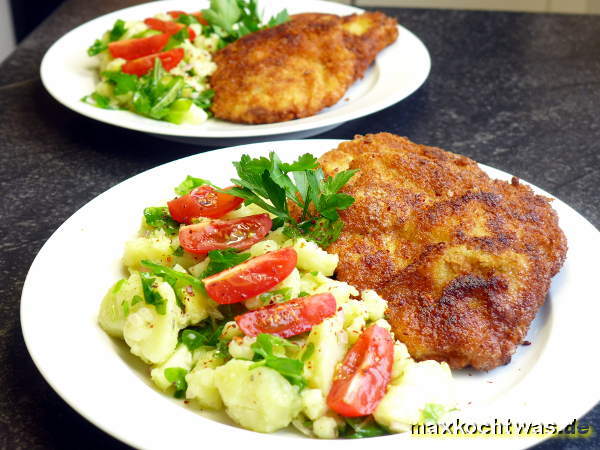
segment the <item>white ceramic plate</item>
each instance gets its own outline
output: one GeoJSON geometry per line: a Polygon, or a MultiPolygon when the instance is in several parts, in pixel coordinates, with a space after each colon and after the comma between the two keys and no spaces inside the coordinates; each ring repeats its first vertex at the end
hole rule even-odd
{"type": "MultiPolygon", "coordinates": [[[[373,113],[398,102],[411,94],[426,80],[430,69],[430,58],[427,49],[415,35],[399,25],[399,37],[395,43],[381,52],[362,80],[357,81],[337,104],[311,117],[273,124],[255,125],[238,124],[212,119],[201,125],[178,125],[146,118],[130,112],[103,110],[79,101],[82,97],[92,93],[98,81],[96,58],[87,57],[86,49],[119,19],[128,20],[142,20],[157,13],[172,10],[196,11],[208,6],[208,0],[169,0],[148,3],[107,14],[77,27],[54,43],[44,57],[41,66],[41,76],[43,84],[53,97],[67,107],[90,118],[117,126],[153,134],[162,137],[192,143],[210,145],[231,145],[259,141],[298,138],[312,136],[351,120],[373,113]]],[[[312,11],[348,15],[363,10],[342,4],[315,0],[281,0],[268,2],[262,0],[266,18],[285,8],[291,13],[312,11]]]]}
{"type": "MultiPolygon", "coordinates": [[[[21,304],[21,324],[27,347],[40,372],[65,401],[95,425],[132,446],[144,448],[186,448],[202,444],[207,448],[246,448],[249,442],[264,450],[290,448],[340,450],[365,447],[366,441],[309,441],[293,430],[264,435],[237,428],[216,414],[215,421],[160,393],[151,386],[145,366],[130,354],[125,346],[109,338],[96,323],[98,309],[105,292],[123,274],[120,261],[125,241],[136,234],[144,207],[164,201],[172,196],[172,189],[188,174],[210,179],[224,186],[235,173],[231,164],[245,154],[266,156],[271,149],[282,154],[287,162],[308,151],[317,156],[339,144],[337,140],[303,140],[245,145],[191,156],[147,171],[117,185],[94,199],[71,217],[54,233],[36,257],[25,281],[21,304]]],[[[461,410],[455,414],[464,420],[482,423],[498,418],[515,421],[567,423],[587,412],[600,397],[600,368],[598,359],[588,348],[600,341],[597,260],[600,249],[600,233],[580,215],[559,200],[553,202],[569,242],[568,258],[561,272],[554,278],[547,303],[538,314],[527,338],[533,345],[519,348],[510,364],[485,373],[465,370],[454,371],[461,410]]],[[[448,448],[481,448],[482,442],[477,439],[428,440],[403,434],[376,438],[377,448],[396,450],[410,439],[411,448],[425,447],[433,442],[448,448]]],[[[487,448],[517,448],[532,445],[536,439],[486,439],[487,448]]],[[[509,180],[508,174],[484,166],[491,176],[509,180]]]]}

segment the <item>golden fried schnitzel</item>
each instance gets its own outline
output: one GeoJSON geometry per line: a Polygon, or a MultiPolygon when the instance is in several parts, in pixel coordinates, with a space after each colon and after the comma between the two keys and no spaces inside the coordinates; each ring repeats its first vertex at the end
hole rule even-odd
{"type": "Polygon", "coordinates": [[[559,227],[557,216],[548,199],[538,195],[514,178],[511,183],[490,179],[471,159],[435,148],[415,144],[407,139],[386,133],[359,136],[322,156],[320,162],[326,174],[331,175],[341,170],[360,169],[343,191],[355,197],[355,204],[340,214],[346,226],[340,238],[328,249],[341,257],[336,277],[361,289],[372,288],[388,301],[388,317],[397,338],[406,344],[412,356],[419,360],[432,359],[448,362],[453,369],[468,366],[484,370],[508,363],[518,344],[522,342],[535,315],[544,302],[552,276],[558,272],[566,255],[566,239],[559,227]]]}
{"type": "Polygon", "coordinates": [[[365,71],[375,58],[378,52],[396,40],[398,32],[395,20],[377,12],[343,17],[327,14],[309,13],[292,16],[289,22],[247,35],[217,52],[214,57],[217,68],[210,81],[215,93],[212,108],[215,117],[234,122],[255,124],[279,122],[313,115],[321,110],[338,102],[347,90],[365,71]]]}

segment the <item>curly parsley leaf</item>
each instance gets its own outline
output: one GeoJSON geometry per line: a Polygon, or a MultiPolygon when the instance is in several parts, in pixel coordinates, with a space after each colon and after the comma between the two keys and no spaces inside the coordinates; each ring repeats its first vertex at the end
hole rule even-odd
{"type": "Polygon", "coordinates": [[[296,347],[296,345],[287,340],[274,335],[260,333],[251,347],[255,354],[255,362],[250,368],[252,369],[263,366],[268,367],[278,372],[288,380],[292,384],[297,386],[302,390],[306,385],[306,381],[303,376],[303,372],[304,362],[300,360],[274,355],[274,346],[291,347],[296,347]]]}
{"type": "Polygon", "coordinates": [[[179,223],[174,220],[170,215],[167,207],[149,207],[144,209],[143,215],[147,225],[153,228],[164,229],[165,232],[170,235],[176,235],[179,231],[179,223]]]}
{"type": "Polygon", "coordinates": [[[167,380],[175,386],[174,398],[184,398],[188,386],[185,377],[188,373],[188,370],[180,367],[169,367],[164,370],[164,375],[167,380]]]}

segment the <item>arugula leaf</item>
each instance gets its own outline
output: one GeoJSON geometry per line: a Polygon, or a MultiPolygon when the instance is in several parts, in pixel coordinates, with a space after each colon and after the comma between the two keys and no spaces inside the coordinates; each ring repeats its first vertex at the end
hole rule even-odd
{"type": "Polygon", "coordinates": [[[209,262],[207,267],[200,277],[202,279],[220,272],[237,265],[247,260],[251,256],[247,253],[238,253],[233,249],[227,249],[223,250],[215,250],[208,252],[209,262]]]}
{"type": "Polygon", "coordinates": [[[202,281],[187,273],[180,272],[171,268],[142,259],[141,264],[149,269],[154,274],[162,278],[173,287],[176,292],[175,285],[179,282],[189,285],[196,289],[202,289],[202,281]]]}
{"type": "Polygon", "coordinates": [[[174,220],[170,215],[167,207],[149,207],[144,209],[143,214],[147,225],[154,228],[163,228],[168,235],[176,235],[179,231],[179,223],[174,220]]]}
{"type": "Polygon", "coordinates": [[[190,351],[193,351],[201,347],[213,347],[222,355],[226,358],[230,357],[228,349],[228,340],[221,337],[225,324],[215,327],[208,325],[201,327],[190,327],[183,330],[179,336],[179,342],[180,342],[187,346],[190,351]]]}
{"type": "Polygon", "coordinates": [[[96,39],[94,43],[88,48],[87,53],[90,56],[94,56],[106,50],[107,50],[108,46],[107,44],[98,39],[96,39]]]}
{"type": "Polygon", "coordinates": [[[176,76],[166,73],[159,58],[155,58],[153,69],[147,74],[139,78],[137,88],[134,92],[133,97],[133,102],[134,110],[139,114],[156,119],[164,119],[170,112],[170,107],[180,96],[181,90],[186,86],[182,76],[176,76]]]}
{"type": "Polygon", "coordinates": [[[122,72],[110,71],[104,71],[101,75],[111,82],[115,86],[114,91],[115,95],[120,95],[128,93],[136,90],[138,83],[138,78],[136,75],[128,74],[122,72]]]}
{"type": "Polygon", "coordinates": [[[180,257],[184,255],[184,251],[182,247],[180,246],[179,246],[174,250],[173,251],[173,255],[176,256],[180,257]]]}
{"type": "Polygon", "coordinates": [[[144,299],[146,303],[154,306],[158,314],[162,315],[166,314],[166,301],[157,291],[153,289],[153,285],[155,281],[155,278],[152,278],[149,273],[144,272],[140,272],[144,299]]]}
{"type": "Polygon", "coordinates": [[[111,42],[115,41],[119,39],[125,34],[126,30],[125,23],[122,19],[118,19],[114,24],[112,29],[110,30],[109,35],[109,42],[111,42]]]}
{"type": "Polygon", "coordinates": [[[373,420],[372,416],[366,416],[362,417],[356,417],[352,418],[348,417],[344,417],[347,426],[341,434],[341,437],[353,439],[356,438],[362,438],[379,436],[387,434],[387,431],[373,420]]]}
{"type": "Polygon", "coordinates": [[[275,370],[283,376],[292,384],[297,386],[302,390],[306,385],[306,381],[303,376],[303,372],[304,362],[300,360],[285,357],[277,356],[273,353],[273,346],[295,347],[296,345],[280,337],[273,335],[261,333],[257,337],[256,341],[250,346],[255,353],[255,362],[249,369],[253,369],[258,367],[265,366],[275,370]]]}
{"type": "Polygon", "coordinates": [[[188,386],[185,377],[189,373],[185,368],[177,367],[169,367],[164,370],[164,375],[167,380],[175,385],[175,389],[174,398],[184,398],[188,386]]]}
{"type": "Polygon", "coordinates": [[[189,193],[197,187],[204,185],[213,185],[210,181],[204,179],[193,177],[189,175],[174,189],[176,195],[183,196],[189,193]]]}
{"type": "Polygon", "coordinates": [[[211,89],[206,90],[201,92],[197,97],[192,99],[194,104],[199,107],[206,110],[206,109],[210,108],[212,104],[212,100],[215,94],[215,91],[211,89]]]}
{"type": "Polygon", "coordinates": [[[100,94],[96,92],[94,92],[88,96],[81,97],[81,101],[83,102],[99,108],[112,110],[117,109],[110,104],[110,99],[107,97],[100,94]],[[91,98],[92,102],[89,102],[91,98]]]}

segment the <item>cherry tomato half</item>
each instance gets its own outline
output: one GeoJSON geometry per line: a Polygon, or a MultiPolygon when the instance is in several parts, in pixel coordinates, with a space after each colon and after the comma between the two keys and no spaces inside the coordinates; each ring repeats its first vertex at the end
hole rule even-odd
{"type": "Polygon", "coordinates": [[[272,227],[272,222],[268,214],[259,214],[230,220],[214,220],[182,227],[179,232],[179,241],[182,248],[188,252],[201,255],[213,250],[221,250],[229,248],[240,250],[247,249],[265,237],[272,227]]]}
{"type": "Polygon", "coordinates": [[[163,68],[167,71],[169,71],[175,67],[184,58],[184,50],[181,48],[174,48],[174,49],[167,51],[146,56],[126,62],[121,68],[122,72],[129,74],[133,74],[138,76],[142,76],[149,72],[154,66],[154,62],[156,58],[160,58],[163,68]]]}
{"type": "Polygon", "coordinates": [[[355,417],[369,415],[374,411],[384,395],[391,377],[393,360],[393,340],[388,330],[376,325],[372,325],[365,330],[347,354],[335,377],[330,391],[327,398],[327,403],[330,408],[339,414],[346,417],[355,417]]]}
{"type": "Polygon", "coordinates": [[[166,33],[143,38],[130,39],[112,42],[108,44],[109,51],[114,58],[122,58],[128,60],[133,60],[160,52],[166,45],[169,39],[170,35],[166,33]]]}
{"type": "MultiPolygon", "coordinates": [[[[155,18],[148,18],[143,21],[149,28],[155,30],[172,35],[177,33],[185,27],[185,25],[178,23],[170,21],[165,21],[155,18]]],[[[189,40],[194,41],[196,35],[192,28],[188,28],[189,40]]]]}
{"type": "Polygon", "coordinates": [[[201,12],[189,13],[183,12],[185,11],[176,10],[174,11],[169,11],[168,13],[173,19],[177,19],[181,15],[189,15],[193,16],[197,19],[200,24],[204,25],[208,25],[208,23],[204,17],[203,17],[201,12]]]}
{"type": "Polygon", "coordinates": [[[228,304],[240,302],[269,290],[286,278],[295,268],[297,261],[296,251],[292,248],[285,248],[267,253],[251,259],[241,264],[206,278],[203,281],[209,296],[219,304],[228,304]]]}
{"type": "Polygon", "coordinates": [[[322,293],[311,296],[294,299],[284,303],[267,306],[235,317],[236,322],[245,335],[253,337],[261,333],[273,334],[283,338],[294,336],[308,331],[315,325],[319,324],[326,318],[336,313],[336,301],[331,293],[322,293]]]}
{"type": "Polygon", "coordinates": [[[175,199],[168,202],[169,211],[173,219],[181,223],[191,224],[193,218],[203,217],[212,218],[219,218],[241,205],[244,199],[234,196],[218,192],[211,185],[202,185],[192,190],[190,193],[175,199]]]}

